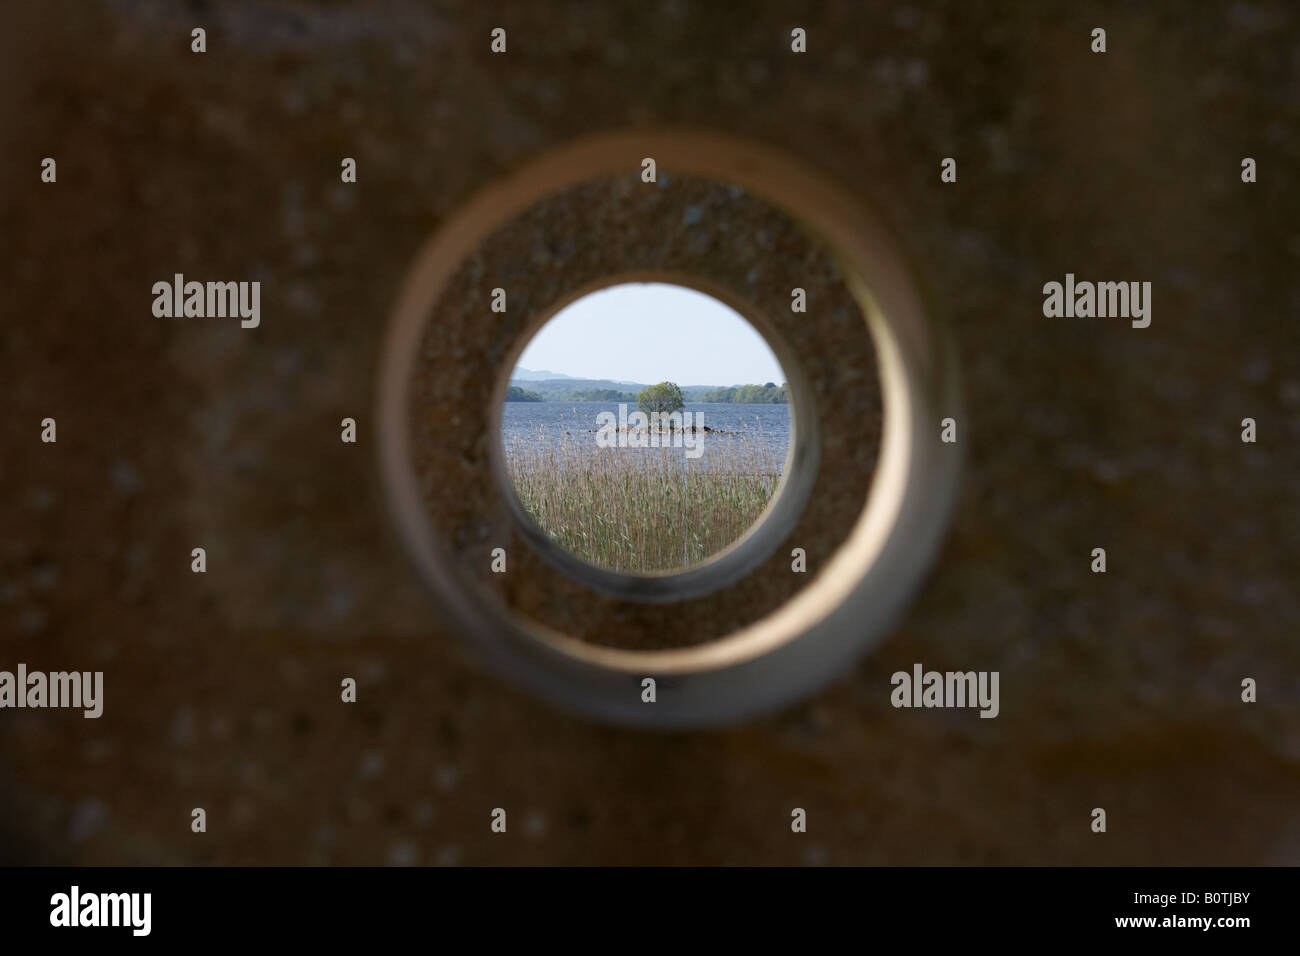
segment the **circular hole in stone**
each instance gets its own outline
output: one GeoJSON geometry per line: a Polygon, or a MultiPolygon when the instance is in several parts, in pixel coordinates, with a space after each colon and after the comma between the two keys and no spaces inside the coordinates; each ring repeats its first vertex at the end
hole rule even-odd
{"type": "Polygon", "coordinates": [[[759,330],[734,308],[699,290],[665,282],[619,282],[578,297],[561,308],[529,339],[510,373],[500,418],[503,461],[517,509],[538,534],[590,566],[625,575],[668,575],[699,566],[740,545],[771,509],[782,488],[793,447],[792,391],[778,358],[759,330]]]}
{"type": "Polygon", "coordinates": [[[634,725],[692,726],[754,713],[805,694],[834,676],[890,626],[923,577],[946,523],[959,469],[957,447],[940,443],[934,427],[944,416],[961,417],[951,342],[930,313],[892,236],[855,194],[805,162],[758,143],[690,131],[607,133],[555,148],[489,185],[443,224],[416,259],[396,305],[379,375],[380,454],[394,519],[413,560],[448,615],[501,670],[563,706],[634,725]],[[534,334],[566,304],[617,282],[678,282],[735,307],[763,333],[790,379],[793,449],[772,507],[734,548],[676,573],[630,575],[592,565],[561,548],[522,511],[507,473],[501,426],[510,374],[534,334]],[[658,703],[648,708],[641,691],[647,674],[659,680],[658,703]],[[655,157],[660,178],[648,182],[638,173],[640,157],[655,157]]]}

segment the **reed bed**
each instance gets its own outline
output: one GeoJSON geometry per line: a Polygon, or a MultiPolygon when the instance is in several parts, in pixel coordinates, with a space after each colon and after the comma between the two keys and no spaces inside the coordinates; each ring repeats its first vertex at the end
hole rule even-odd
{"type": "Polygon", "coordinates": [[[757,430],[705,438],[703,456],[688,460],[682,448],[600,448],[586,430],[565,432],[539,427],[535,432],[506,440],[506,464],[520,502],[541,528],[561,546],[590,563],[629,574],[675,570],[704,561],[740,538],[759,517],[776,491],[784,456],[765,444],[757,430]]]}

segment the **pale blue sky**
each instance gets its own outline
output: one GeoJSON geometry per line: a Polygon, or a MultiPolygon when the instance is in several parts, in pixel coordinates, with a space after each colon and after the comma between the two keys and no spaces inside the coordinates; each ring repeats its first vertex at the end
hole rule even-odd
{"type": "Polygon", "coordinates": [[[529,343],[516,365],[532,370],[545,370],[581,378],[599,378],[647,383],[669,380],[681,385],[781,384],[785,380],[776,359],[760,334],[742,316],[715,298],[680,286],[662,283],[628,283],[602,289],[563,308],[529,343]]]}

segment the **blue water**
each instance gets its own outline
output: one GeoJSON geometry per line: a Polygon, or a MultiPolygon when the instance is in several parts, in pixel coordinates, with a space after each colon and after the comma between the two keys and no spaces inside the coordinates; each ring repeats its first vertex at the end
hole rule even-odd
{"type": "MultiPolygon", "coordinates": [[[[711,451],[725,452],[728,446],[759,448],[774,470],[780,470],[786,456],[790,437],[789,406],[767,404],[687,403],[684,410],[693,414],[693,422],[719,431],[704,433],[703,455],[690,463],[696,467],[707,467],[711,451]]],[[[597,452],[610,450],[597,447],[598,414],[605,411],[618,415],[619,402],[506,402],[503,407],[503,437],[508,451],[515,442],[556,441],[597,452]]],[[[627,448],[616,450],[631,452],[660,450],[627,448]]],[[[636,403],[627,403],[628,415],[636,410],[636,403]]]]}

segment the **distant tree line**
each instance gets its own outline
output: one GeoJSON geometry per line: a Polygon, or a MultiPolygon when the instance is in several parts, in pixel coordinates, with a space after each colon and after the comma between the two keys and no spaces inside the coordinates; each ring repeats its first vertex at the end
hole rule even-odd
{"type": "Polygon", "coordinates": [[[541,395],[535,392],[524,389],[520,386],[508,386],[505,402],[541,402],[545,400],[541,395]]]}
{"type": "Polygon", "coordinates": [[[753,384],[720,388],[704,392],[699,401],[709,403],[766,404],[777,404],[788,403],[788,384],[779,385],[769,382],[762,385],[753,384]]]}
{"type": "Polygon", "coordinates": [[[611,389],[587,389],[561,393],[561,397],[551,399],[553,400],[587,402],[630,402],[636,399],[635,393],[611,389]]]}
{"type": "MultiPolygon", "coordinates": [[[[545,382],[545,393],[513,385],[508,386],[506,402],[535,402],[544,401],[567,402],[634,402],[647,392],[669,386],[676,390],[675,400],[708,403],[765,404],[788,404],[788,385],[778,386],[773,382],[709,389],[696,389],[684,390],[672,383],[664,382],[638,393],[612,388],[571,388],[557,387],[555,383],[545,382]]],[[[657,408],[663,402],[657,394],[654,400],[657,408]]]]}
{"type": "Polygon", "coordinates": [[[509,386],[507,401],[597,402],[631,402],[636,400],[636,393],[612,388],[572,388],[556,387],[552,382],[546,382],[544,391],[525,389],[521,386],[509,386]],[[512,397],[516,395],[524,395],[533,397],[512,397]]]}

